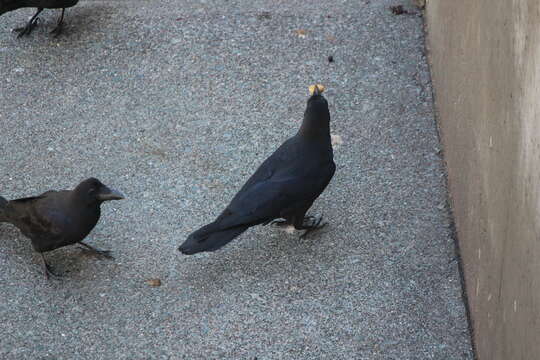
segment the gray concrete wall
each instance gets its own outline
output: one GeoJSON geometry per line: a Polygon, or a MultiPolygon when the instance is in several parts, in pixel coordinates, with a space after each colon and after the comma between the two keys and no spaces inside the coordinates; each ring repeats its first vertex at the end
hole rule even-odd
{"type": "Polygon", "coordinates": [[[540,195],[540,0],[474,0],[430,0],[427,5],[428,41],[439,123],[448,169],[450,189],[465,272],[466,283],[473,323],[475,341],[479,358],[485,360],[540,359],[540,195]]]}

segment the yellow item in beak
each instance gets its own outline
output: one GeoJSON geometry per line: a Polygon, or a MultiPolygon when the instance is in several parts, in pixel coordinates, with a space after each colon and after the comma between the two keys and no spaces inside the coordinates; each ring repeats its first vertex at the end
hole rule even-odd
{"type": "Polygon", "coordinates": [[[310,95],[314,95],[314,94],[316,91],[318,96],[319,95],[323,93],[325,89],[325,87],[321,84],[317,84],[309,86],[309,89],[310,95]]]}

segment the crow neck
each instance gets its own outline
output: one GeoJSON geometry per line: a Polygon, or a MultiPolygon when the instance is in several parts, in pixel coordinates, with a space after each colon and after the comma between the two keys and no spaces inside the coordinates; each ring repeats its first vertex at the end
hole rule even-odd
{"type": "Polygon", "coordinates": [[[99,208],[100,206],[100,202],[95,199],[88,196],[89,195],[84,192],[86,191],[76,191],[79,189],[75,189],[70,195],[70,203],[76,205],[74,206],[79,206],[84,203],[85,207],[95,208],[99,208]]]}
{"type": "Polygon", "coordinates": [[[318,121],[313,121],[313,119],[306,117],[303,122],[299,130],[299,134],[303,137],[309,139],[330,139],[330,134],[329,121],[320,120],[318,121]]]}

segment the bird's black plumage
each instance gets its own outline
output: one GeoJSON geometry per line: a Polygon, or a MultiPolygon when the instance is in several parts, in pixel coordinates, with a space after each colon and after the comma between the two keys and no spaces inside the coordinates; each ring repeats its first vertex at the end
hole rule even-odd
{"type": "MultiPolygon", "coordinates": [[[[100,217],[100,206],[103,201],[122,199],[123,195],[117,191],[110,189],[95,178],[90,178],[83,181],[74,190],[48,191],[38,196],[18,199],[9,201],[0,197],[0,222],[10,223],[17,227],[23,234],[29,238],[35,251],[41,254],[64,246],[78,243],[105,256],[108,253],[97,250],[82,242],[97,223],[100,217]]],[[[50,270],[42,255],[46,276],[48,277],[50,270]]]]}
{"type": "Polygon", "coordinates": [[[279,218],[285,219],[276,223],[283,225],[293,225],[296,229],[309,231],[318,227],[320,222],[314,221],[312,217],[304,217],[307,211],[329,183],[335,172],[329,125],[330,117],[327,101],[316,88],[315,92],[308,100],[302,124],[297,134],[283,143],[272,155],[265,160],[234,197],[230,203],[215,221],[192,233],[179,248],[181,252],[188,255],[200,252],[217,250],[231,241],[250,227],[261,224],[265,225],[279,218]]]}
{"type": "Polygon", "coordinates": [[[4,14],[4,13],[22,8],[33,7],[37,8],[37,11],[25,26],[14,30],[20,33],[18,36],[27,35],[31,33],[31,32],[37,24],[38,18],[37,16],[45,9],[62,9],[62,12],[55,28],[50,32],[57,36],[61,33],[62,29],[65,9],[73,6],[77,4],[79,0],[0,0],[0,15],[4,14]]]}

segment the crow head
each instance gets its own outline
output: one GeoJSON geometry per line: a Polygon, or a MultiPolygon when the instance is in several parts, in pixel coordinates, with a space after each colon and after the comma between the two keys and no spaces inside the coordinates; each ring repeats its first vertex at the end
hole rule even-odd
{"type": "Polygon", "coordinates": [[[105,201],[112,200],[119,200],[124,199],[124,195],[120,192],[116,190],[109,188],[102,183],[96,178],[89,178],[80,183],[75,189],[74,191],[77,195],[78,198],[83,198],[88,204],[95,203],[101,203],[105,201]]]}
{"type": "Polygon", "coordinates": [[[311,96],[308,98],[307,105],[304,115],[304,119],[300,131],[301,133],[307,136],[329,136],[329,129],[330,115],[327,100],[322,95],[324,88],[323,86],[318,84],[310,87],[311,96]]]}

